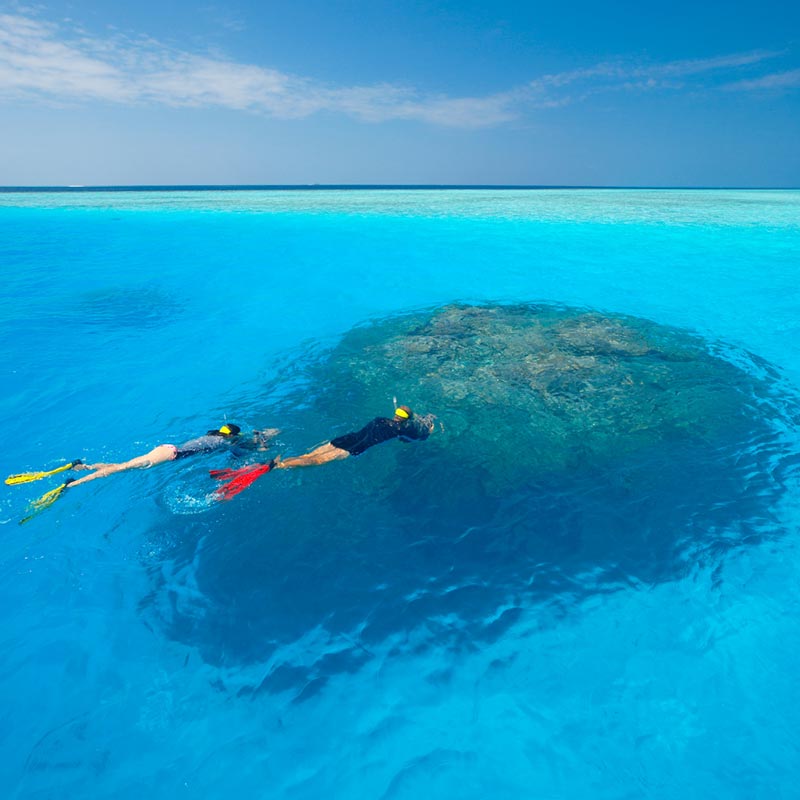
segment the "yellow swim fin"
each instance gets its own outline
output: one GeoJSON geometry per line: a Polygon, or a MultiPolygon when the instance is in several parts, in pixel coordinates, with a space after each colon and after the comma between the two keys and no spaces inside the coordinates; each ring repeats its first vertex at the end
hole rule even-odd
{"type": "Polygon", "coordinates": [[[80,459],[77,459],[50,471],[45,471],[22,473],[8,476],[5,480],[5,485],[16,485],[36,481],[73,468],[83,463],[80,459]]]}
{"type": "Polygon", "coordinates": [[[29,506],[30,513],[27,516],[20,520],[19,525],[23,524],[31,519],[42,511],[53,505],[63,492],[73,481],[69,480],[61,485],[47,492],[37,499],[31,502],[29,506]]]}

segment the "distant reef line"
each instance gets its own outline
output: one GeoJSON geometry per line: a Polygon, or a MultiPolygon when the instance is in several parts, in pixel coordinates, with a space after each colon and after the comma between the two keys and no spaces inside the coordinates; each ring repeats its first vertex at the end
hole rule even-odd
{"type": "Polygon", "coordinates": [[[497,191],[589,190],[674,191],[792,191],[800,189],[795,186],[766,186],[660,185],[520,184],[151,184],[137,185],[48,185],[26,186],[0,186],[0,193],[71,192],[207,191],[328,191],[332,190],[351,191],[409,190],[444,191],[476,190],[497,191]]]}

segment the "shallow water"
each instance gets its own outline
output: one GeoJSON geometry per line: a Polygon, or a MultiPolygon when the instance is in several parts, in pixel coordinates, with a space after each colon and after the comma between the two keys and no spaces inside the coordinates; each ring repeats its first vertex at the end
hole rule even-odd
{"type": "MultiPolygon", "coordinates": [[[[712,350],[770,385],[774,400],[760,409],[768,428],[757,439],[726,441],[713,467],[690,474],[660,462],[620,463],[598,475],[558,475],[499,499],[466,481],[447,486],[437,511],[435,490],[409,504],[403,486],[447,464],[447,435],[408,447],[394,443],[319,470],[268,475],[229,505],[210,503],[206,469],[228,464],[221,456],[171,465],[80,486],[26,526],[16,526],[28,500],[56,483],[3,488],[0,551],[2,629],[0,786],[9,798],[174,796],[178,791],[217,796],[329,797],[710,797],[792,797],[800,775],[800,696],[794,675],[800,650],[798,542],[800,451],[793,408],[800,393],[800,191],[402,191],[41,193],[0,195],[0,257],[6,287],[0,309],[0,411],[9,426],[1,464],[6,473],[53,467],[65,459],[122,460],[164,441],[184,441],[227,417],[245,427],[282,426],[278,449],[295,453],[365,422],[346,402],[319,415],[328,353],[353,326],[457,301],[554,303],[641,317],[698,334],[712,350]]],[[[437,409],[445,424],[457,424],[458,408],[437,409]]],[[[385,414],[398,387],[387,387],[385,414]]]]}

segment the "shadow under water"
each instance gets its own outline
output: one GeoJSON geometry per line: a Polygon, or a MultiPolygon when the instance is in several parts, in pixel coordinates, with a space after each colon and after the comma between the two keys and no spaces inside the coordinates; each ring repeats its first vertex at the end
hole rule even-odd
{"type": "Polygon", "coordinates": [[[178,640],[196,647],[205,660],[226,669],[225,687],[247,694],[291,690],[299,701],[316,692],[333,674],[359,668],[379,644],[404,652],[432,644],[471,649],[502,636],[524,608],[536,603],[562,614],[589,595],[679,578],[700,562],[714,562],[732,548],[779,534],[775,513],[798,458],[784,432],[798,420],[797,403],[775,370],[759,359],[641,319],[554,306],[455,306],[379,321],[350,331],[334,349],[288,366],[248,415],[284,429],[285,454],[300,452],[391,410],[393,394],[419,412],[435,412],[442,424],[426,443],[386,443],[359,456],[322,467],[272,472],[230,503],[215,505],[208,514],[173,518],[160,562],[151,566],[154,588],[141,605],[146,618],[178,640]],[[234,676],[247,665],[259,665],[257,681],[234,676]]]}
{"type": "Polygon", "coordinates": [[[71,304],[63,304],[59,317],[61,323],[67,322],[90,330],[95,329],[107,330],[152,328],[168,325],[176,315],[182,311],[180,304],[170,295],[154,287],[142,286],[100,289],[84,292],[71,304]]]}

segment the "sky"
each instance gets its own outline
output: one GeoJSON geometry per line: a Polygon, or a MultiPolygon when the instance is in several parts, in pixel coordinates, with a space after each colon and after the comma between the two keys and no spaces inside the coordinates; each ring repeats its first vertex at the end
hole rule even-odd
{"type": "Polygon", "coordinates": [[[0,186],[188,184],[419,184],[800,187],[800,3],[789,0],[630,2],[475,1],[371,0],[232,0],[228,2],[74,0],[30,4],[0,0],[0,186]]]}

